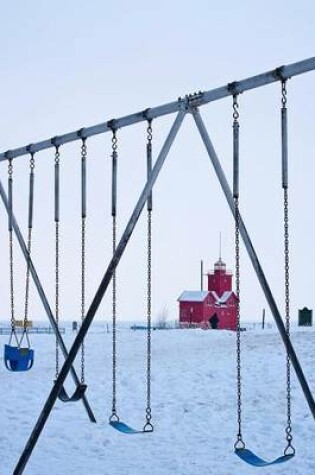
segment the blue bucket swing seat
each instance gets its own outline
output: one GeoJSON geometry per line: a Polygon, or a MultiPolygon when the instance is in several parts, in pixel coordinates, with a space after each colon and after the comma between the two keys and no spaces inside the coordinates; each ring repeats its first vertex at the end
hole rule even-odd
{"type": "Polygon", "coordinates": [[[5,344],[4,355],[4,360],[6,368],[10,371],[14,372],[18,372],[27,371],[31,369],[33,365],[34,361],[34,350],[29,348],[25,348],[17,346],[13,346],[9,344],[5,344]]]}

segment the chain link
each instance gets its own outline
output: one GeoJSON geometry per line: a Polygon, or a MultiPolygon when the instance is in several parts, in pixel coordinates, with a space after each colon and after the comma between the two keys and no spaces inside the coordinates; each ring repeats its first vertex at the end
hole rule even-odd
{"type": "MultiPolygon", "coordinates": [[[[59,250],[60,246],[59,237],[59,221],[55,219],[55,318],[58,331],[59,329],[59,269],[59,250]]],[[[56,336],[56,371],[55,378],[57,379],[59,375],[59,343],[57,333],[56,336]]],[[[56,145],[55,158],[55,166],[59,168],[60,158],[59,147],[56,145]]]]}

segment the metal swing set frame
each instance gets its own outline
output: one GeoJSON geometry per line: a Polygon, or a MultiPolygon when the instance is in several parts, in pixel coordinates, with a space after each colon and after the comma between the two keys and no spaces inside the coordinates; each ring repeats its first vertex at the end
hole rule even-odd
{"type": "MultiPolygon", "coordinates": [[[[65,360],[15,468],[14,475],[22,474],[33,451],[67,377],[70,372],[77,386],[81,383],[73,366],[74,361],[109,285],[152,190],[186,114],[192,115],[231,211],[235,219],[235,211],[233,195],[205,125],[199,111],[200,106],[276,82],[282,82],[295,76],[315,70],[315,56],[303,61],[280,67],[270,71],[208,91],[191,94],[172,102],[109,121],[50,139],[4,152],[0,154],[0,161],[14,160],[20,157],[72,142],[133,125],[145,121],[176,113],[176,118],[170,130],[149,176],[113,255],[108,265],[98,288],[72,346],[68,352],[59,331],[47,298],[32,260],[28,254],[27,247],[15,217],[12,217],[12,225],[24,257],[30,268],[30,273],[47,315],[59,341],[65,360]]],[[[312,415],[315,419],[315,401],[286,329],[280,313],[249,235],[241,216],[238,216],[240,234],[274,319],[288,355],[312,415]]],[[[8,213],[8,198],[0,179],[0,196],[8,213]]],[[[93,413],[84,394],[82,400],[91,421],[96,422],[93,413]]]]}

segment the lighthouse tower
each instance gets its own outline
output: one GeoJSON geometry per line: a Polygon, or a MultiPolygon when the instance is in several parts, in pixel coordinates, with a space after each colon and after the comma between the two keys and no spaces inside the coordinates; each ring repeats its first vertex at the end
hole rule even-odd
{"type": "Polygon", "coordinates": [[[213,271],[208,272],[208,291],[215,291],[219,298],[223,295],[224,292],[228,292],[232,291],[232,273],[226,270],[226,264],[222,261],[221,256],[218,261],[215,263],[213,271]]]}

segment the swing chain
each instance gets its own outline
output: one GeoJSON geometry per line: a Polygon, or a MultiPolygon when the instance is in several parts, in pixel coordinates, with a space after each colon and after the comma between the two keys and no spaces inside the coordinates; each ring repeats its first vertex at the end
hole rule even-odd
{"type": "MultiPolygon", "coordinates": [[[[116,268],[113,273],[112,280],[112,320],[113,336],[112,343],[113,347],[112,352],[113,357],[112,362],[113,381],[112,394],[112,413],[109,419],[110,422],[115,422],[119,421],[119,416],[117,415],[116,400],[116,391],[117,383],[116,385],[117,362],[116,322],[117,309],[116,302],[117,302],[116,295],[116,268]]],[[[116,250],[117,231],[116,214],[116,208],[115,211],[112,215],[112,244],[113,256],[116,250]]],[[[112,129],[112,157],[114,160],[117,156],[117,143],[116,130],[112,129]]]]}
{"type": "MultiPolygon", "coordinates": [[[[288,186],[286,182],[286,186],[283,187],[284,193],[284,251],[285,295],[285,318],[286,336],[288,343],[290,338],[290,284],[289,239],[289,203],[288,186]]],[[[291,369],[289,352],[287,350],[286,357],[286,379],[287,401],[287,426],[285,430],[287,445],[284,451],[285,456],[286,455],[295,453],[295,449],[292,444],[291,410],[291,369]]],[[[281,89],[282,97],[281,95],[282,110],[285,110],[287,105],[287,97],[286,80],[282,80],[281,85],[281,89]]],[[[286,141],[286,138],[282,139],[286,141]]],[[[284,146],[283,142],[282,146],[284,146]]]]}
{"type": "MultiPolygon", "coordinates": [[[[146,423],[144,427],[145,432],[153,432],[153,426],[151,422],[152,417],[151,408],[151,363],[152,359],[151,348],[152,347],[151,343],[151,329],[152,322],[151,318],[152,314],[152,302],[151,297],[152,283],[151,278],[152,280],[152,200],[150,200],[150,204],[148,205],[147,216],[147,396],[146,419],[146,423]]],[[[151,155],[152,151],[152,141],[153,137],[152,132],[152,119],[148,119],[147,136],[147,153],[151,155]]],[[[148,169],[148,174],[152,171],[148,169]]]]}
{"type": "MultiPolygon", "coordinates": [[[[56,324],[59,331],[59,220],[55,220],[55,316],[56,324]]],[[[55,379],[57,379],[59,375],[59,342],[56,334],[56,368],[55,379]]],[[[59,168],[60,160],[60,156],[59,147],[60,146],[56,145],[55,150],[55,166],[57,170],[59,168]]]]}
{"type": "MultiPolygon", "coordinates": [[[[82,325],[85,317],[85,267],[86,245],[86,217],[82,212],[81,225],[81,323],[82,325]]],[[[85,348],[84,341],[82,341],[81,348],[81,384],[84,384],[85,380],[85,348]]],[[[87,155],[86,139],[84,138],[82,139],[81,154],[82,163],[85,163],[87,155]]]]}
{"type": "Polygon", "coordinates": [[[153,431],[153,427],[151,423],[152,414],[151,413],[151,359],[151,322],[151,291],[152,261],[151,259],[152,255],[152,211],[148,209],[147,234],[147,298],[147,363],[147,396],[146,419],[146,423],[144,427],[144,431],[153,431]]]}
{"type": "MultiPolygon", "coordinates": [[[[286,336],[289,341],[290,335],[290,298],[289,275],[289,227],[288,204],[288,190],[286,187],[284,190],[284,224],[285,250],[284,248],[285,256],[285,312],[286,332],[286,336]]],[[[285,430],[286,434],[287,446],[284,452],[285,456],[290,453],[293,454],[295,453],[295,449],[292,444],[292,440],[291,413],[291,372],[290,357],[287,351],[286,360],[286,373],[287,395],[287,426],[285,430]]]]}
{"type": "Polygon", "coordinates": [[[13,167],[12,160],[13,159],[9,158],[8,163],[8,185],[10,192],[10,200],[9,207],[10,205],[9,214],[9,254],[10,276],[10,292],[11,314],[11,339],[14,334],[16,341],[17,339],[15,325],[15,318],[14,295],[14,275],[13,266],[14,268],[13,259],[13,241],[12,218],[13,213],[12,206],[12,198],[13,176],[13,167]]]}
{"type": "MultiPolygon", "coordinates": [[[[239,200],[238,191],[233,195],[234,201],[235,236],[235,279],[236,285],[237,307],[237,335],[236,346],[237,380],[237,405],[238,409],[237,414],[238,426],[237,439],[234,445],[235,449],[245,449],[245,444],[242,437],[242,397],[241,374],[241,337],[240,314],[240,223],[239,200]]],[[[239,114],[238,110],[239,106],[238,101],[238,95],[234,94],[233,97],[233,116],[234,126],[239,127],[239,114]]],[[[237,146],[237,151],[234,150],[233,155],[236,153],[238,158],[238,143],[237,146]]]]}
{"type": "MultiPolygon", "coordinates": [[[[27,246],[27,263],[26,278],[25,299],[24,320],[23,324],[24,332],[25,334],[27,331],[28,320],[29,298],[30,276],[30,262],[32,242],[32,226],[30,222],[30,216],[29,219],[28,235],[27,246]]],[[[35,153],[31,152],[30,165],[30,191],[31,189],[31,184],[33,180],[34,176],[35,163],[34,154],[35,153]]],[[[32,205],[32,198],[30,195],[30,208],[32,205]]],[[[29,214],[31,214],[33,210],[29,209],[29,214]]]]}

